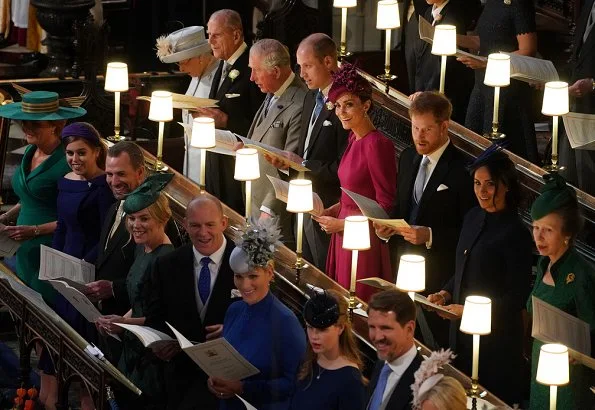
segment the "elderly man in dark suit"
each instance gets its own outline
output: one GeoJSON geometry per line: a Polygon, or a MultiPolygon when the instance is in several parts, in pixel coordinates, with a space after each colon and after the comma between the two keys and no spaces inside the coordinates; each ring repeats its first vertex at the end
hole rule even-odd
{"type": "MultiPolygon", "coordinates": [[[[392,217],[405,219],[412,227],[399,229],[377,228],[379,236],[385,238],[395,234],[402,236],[397,242],[400,255],[410,253],[418,254],[425,257],[426,265],[426,291],[433,293],[439,291],[454,272],[455,264],[455,252],[464,216],[469,209],[477,204],[473,189],[473,182],[466,169],[466,162],[462,155],[451,142],[448,135],[449,120],[452,109],[450,102],[440,93],[427,91],[419,94],[413,101],[409,110],[411,121],[414,146],[403,151],[399,160],[396,203],[392,217]]],[[[432,314],[428,319],[430,326],[436,337],[436,342],[441,346],[448,346],[448,327],[446,323],[432,314]]]]}
{"type": "MultiPolygon", "coordinates": [[[[297,150],[301,127],[302,104],[306,93],[306,88],[302,81],[292,72],[289,52],[285,46],[277,40],[269,39],[263,39],[254,44],[250,50],[249,65],[252,71],[251,79],[266,96],[255,117],[247,136],[252,140],[266,144],[282,150],[295,153],[297,150]]],[[[267,176],[279,177],[279,172],[263,158],[260,162],[260,178],[252,184],[252,202],[255,209],[260,209],[262,217],[277,216],[280,225],[283,242],[291,248],[293,244],[292,216],[286,211],[286,204],[276,199],[272,185],[267,176]]]]}
{"type": "MultiPolygon", "coordinates": [[[[233,273],[229,265],[229,257],[234,247],[234,243],[226,239],[223,232],[227,227],[228,223],[219,200],[207,194],[193,199],[188,205],[186,211],[185,226],[192,243],[184,245],[169,254],[157,259],[146,287],[146,298],[147,308],[145,325],[171,333],[165,322],[169,323],[189,339],[196,342],[201,342],[222,336],[224,316],[232,300],[230,291],[234,288],[233,273]]],[[[164,368],[168,409],[211,409],[217,407],[216,399],[207,389],[207,376],[180,348],[177,341],[153,348],[154,353],[160,358],[166,361],[164,368]]]]}
{"type": "Polygon", "coordinates": [[[366,410],[411,410],[412,394],[411,386],[414,381],[414,374],[422,362],[422,357],[417,351],[414,341],[416,310],[414,303],[406,293],[396,290],[390,290],[377,293],[370,300],[368,306],[368,322],[369,338],[377,350],[377,354],[379,359],[373,371],[369,387],[369,399],[366,410]]]}
{"type": "MultiPolygon", "coordinates": [[[[196,115],[214,118],[216,127],[220,129],[226,129],[238,134],[246,136],[257,110],[264,98],[264,94],[259,91],[257,86],[250,81],[250,71],[248,65],[248,47],[244,41],[241,17],[237,12],[229,9],[223,9],[212,14],[207,25],[208,39],[215,58],[222,60],[214,76],[209,98],[218,100],[218,108],[203,108],[198,110],[196,115]]],[[[244,203],[240,181],[233,180],[234,170],[234,161],[232,157],[208,152],[206,164],[206,189],[240,214],[244,214],[244,203]]]]}

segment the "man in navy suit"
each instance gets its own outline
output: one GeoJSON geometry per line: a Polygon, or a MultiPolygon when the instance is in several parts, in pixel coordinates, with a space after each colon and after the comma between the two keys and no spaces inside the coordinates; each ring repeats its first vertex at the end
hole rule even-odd
{"type": "MultiPolygon", "coordinates": [[[[232,270],[229,265],[229,257],[235,245],[226,239],[223,233],[228,225],[227,217],[224,216],[221,202],[214,197],[207,194],[194,199],[187,205],[185,226],[192,243],[187,244],[156,260],[150,279],[146,287],[146,297],[147,305],[145,325],[172,334],[165,322],[170,324],[190,340],[200,342],[220,337],[223,329],[223,320],[228,307],[232,301],[231,291],[234,287],[232,270]]],[[[212,409],[217,407],[216,399],[207,389],[207,376],[185,353],[181,352],[177,341],[156,347],[153,352],[165,362],[164,367],[168,409],[212,409]]]]}
{"type": "Polygon", "coordinates": [[[377,350],[377,354],[379,359],[373,371],[368,393],[369,399],[366,410],[411,410],[412,395],[411,386],[414,381],[414,374],[422,362],[422,357],[417,351],[414,341],[414,337],[416,314],[416,307],[408,294],[395,289],[380,292],[373,295],[368,305],[368,321],[369,339],[377,350]]]}

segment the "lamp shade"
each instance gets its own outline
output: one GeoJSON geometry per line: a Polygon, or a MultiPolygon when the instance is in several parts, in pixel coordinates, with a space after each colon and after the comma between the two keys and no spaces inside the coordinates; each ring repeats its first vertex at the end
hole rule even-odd
{"type": "Polygon", "coordinates": [[[215,124],[214,119],[207,117],[198,117],[193,120],[191,140],[190,145],[196,148],[204,148],[202,149],[212,148],[216,146],[215,134],[215,124]]]}
{"type": "Polygon", "coordinates": [[[568,83],[559,81],[553,81],[545,84],[542,108],[542,114],[550,116],[558,116],[567,114],[569,111],[569,102],[568,83]]]}
{"type": "Polygon", "coordinates": [[[540,351],[536,376],[536,381],[544,385],[557,386],[565,385],[569,383],[569,361],[568,350],[566,346],[559,344],[545,344],[541,346],[540,351]]]}
{"type": "Polygon", "coordinates": [[[431,53],[435,55],[443,55],[448,56],[456,54],[456,27],[452,25],[441,24],[434,27],[435,28],[432,46],[431,53]]]}
{"type": "Polygon", "coordinates": [[[173,113],[172,96],[171,92],[165,91],[153,91],[151,95],[150,109],[148,119],[154,121],[164,122],[173,120],[173,113]]]}
{"type": "Polygon", "coordinates": [[[491,334],[491,299],[480,296],[468,296],[465,300],[464,308],[460,326],[461,331],[468,334],[483,335],[491,334]]]}
{"type": "Polygon", "coordinates": [[[500,53],[493,53],[488,56],[488,60],[483,84],[494,87],[504,87],[510,85],[510,56],[500,53]]]}
{"type": "Polygon", "coordinates": [[[235,166],[234,179],[240,181],[250,181],[258,179],[260,177],[258,153],[256,149],[252,148],[243,148],[236,151],[236,157],[235,166]]]}
{"type": "Polygon", "coordinates": [[[120,62],[110,62],[107,66],[104,87],[105,91],[116,92],[123,92],[128,91],[129,87],[128,78],[128,71],[127,64],[120,62]]]}
{"type": "Polygon", "coordinates": [[[396,286],[400,290],[408,292],[419,292],[425,290],[425,259],[423,256],[408,254],[406,254],[401,256],[397,275],[396,286]]]}
{"type": "Polygon", "coordinates": [[[350,250],[365,250],[370,249],[370,237],[368,217],[363,216],[349,216],[345,218],[344,228],[343,243],[342,248],[350,250]]]}
{"type": "Polygon", "coordinates": [[[303,213],[313,211],[312,181],[303,179],[294,179],[289,182],[288,196],[287,207],[287,211],[295,213],[303,213]]]}
{"type": "Polygon", "coordinates": [[[357,4],[357,0],[334,0],[333,3],[333,7],[338,8],[348,8],[355,7],[357,4]]]}
{"type": "Polygon", "coordinates": [[[399,6],[397,0],[382,0],[378,2],[378,3],[376,28],[381,30],[394,29],[399,28],[400,26],[399,6]]]}

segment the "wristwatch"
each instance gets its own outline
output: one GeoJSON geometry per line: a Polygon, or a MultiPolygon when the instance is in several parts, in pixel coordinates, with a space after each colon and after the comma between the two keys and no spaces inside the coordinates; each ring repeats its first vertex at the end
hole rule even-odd
{"type": "Polygon", "coordinates": [[[39,236],[40,232],[39,226],[37,225],[35,225],[34,228],[34,235],[35,237],[39,236]]]}

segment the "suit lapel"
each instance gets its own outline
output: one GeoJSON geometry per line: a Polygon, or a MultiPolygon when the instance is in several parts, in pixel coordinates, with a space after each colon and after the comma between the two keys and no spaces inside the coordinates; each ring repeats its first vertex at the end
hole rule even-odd
{"type": "Polygon", "coordinates": [[[231,67],[228,74],[221,85],[215,98],[219,100],[223,99],[233,86],[234,83],[239,81],[243,75],[247,74],[243,70],[239,70],[239,67],[247,67],[244,61],[248,58],[248,47],[238,58],[235,62],[231,67]],[[232,80],[229,76],[229,74],[234,69],[238,71],[238,76],[232,80]]]}
{"type": "Polygon", "coordinates": [[[210,91],[209,96],[210,99],[214,99],[217,97],[218,91],[223,69],[225,62],[221,60],[218,67],[212,82],[210,91]]]}
{"type": "Polygon", "coordinates": [[[397,384],[393,390],[386,406],[385,409],[395,410],[410,409],[411,407],[412,394],[411,387],[414,381],[414,373],[419,367],[422,361],[420,355],[416,354],[415,358],[400,378],[397,384]]]}
{"type": "Polygon", "coordinates": [[[452,157],[452,153],[451,149],[455,149],[450,142],[445,151],[444,151],[432,173],[430,178],[427,183],[422,195],[419,205],[418,219],[421,215],[425,205],[435,193],[440,184],[448,172],[450,162],[452,157]]]}
{"type": "Polygon", "coordinates": [[[297,154],[302,156],[306,148],[305,146],[305,142],[308,134],[308,130],[311,117],[315,104],[316,92],[317,94],[318,90],[310,90],[306,95],[303,105],[300,140],[297,154]]]}
{"type": "Polygon", "coordinates": [[[402,186],[397,187],[398,190],[403,190],[403,196],[401,196],[401,209],[404,211],[401,216],[408,219],[411,212],[411,208],[413,204],[412,199],[413,192],[413,188],[419,167],[421,163],[422,156],[416,153],[414,154],[413,160],[410,167],[403,167],[402,170],[410,173],[409,177],[402,178],[402,186]]]}
{"type": "Polygon", "coordinates": [[[320,134],[321,129],[324,123],[331,115],[331,111],[324,106],[323,106],[321,111],[317,119],[314,124],[311,135],[308,148],[313,146],[320,134]]]}
{"type": "Polygon", "coordinates": [[[457,268],[455,274],[455,280],[453,292],[453,303],[461,303],[460,296],[460,291],[463,273],[464,272],[467,259],[467,256],[472,250],[485,225],[485,212],[480,212],[476,220],[466,226],[470,226],[464,238],[460,239],[464,241],[460,243],[465,247],[463,260],[461,268],[457,268]]]}
{"type": "Polygon", "coordinates": [[[583,11],[576,27],[575,42],[573,49],[573,54],[572,59],[578,62],[582,60],[586,54],[585,50],[589,50],[588,45],[591,43],[594,36],[595,27],[591,32],[585,43],[583,43],[583,36],[585,32],[591,9],[595,0],[587,0],[583,6],[583,11]]]}
{"type": "MultiPolygon", "coordinates": [[[[106,245],[109,233],[114,222],[118,206],[120,201],[116,201],[109,209],[106,216],[100,235],[100,239],[99,244],[100,248],[99,253],[101,255],[107,255],[106,245]]],[[[105,259],[103,256],[101,259],[97,261],[97,270],[100,267],[105,259]]]]}
{"type": "Polygon", "coordinates": [[[233,277],[234,273],[229,266],[229,257],[235,246],[234,241],[228,240],[222,259],[222,263],[215,282],[209,303],[204,318],[204,325],[218,324],[215,318],[219,315],[222,319],[225,313],[220,310],[226,308],[231,297],[231,288],[233,288],[233,277]],[[217,302],[212,304],[211,301],[217,302]]]}
{"type": "Polygon", "coordinates": [[[202,329],[202,326],[196,298],[195,288],[197,285],[195,275],[194,252],[191,243],[187,245],[187,250],[181,259],[179,267],[180,275],[178,279],[179,286],[178,288],[180,293],[179,296],[181,301],[186,301],[188,307],[188,311],[193,317],[188,319],[188,321],[195,321],[196,325],[202,329]]]}
{"type": "Polygon", "coordinates": [[[264,101],[263,101],[254,117],[255,119],[252,123],[248,132],[247,137],[248,138],[252,139],[253,134],[255,130],[259,127],[259,121],[261,121],[261,116],[264,115],[264,111],[265,107],[268,102],[268,101],[266,97],[264,101]]]}

